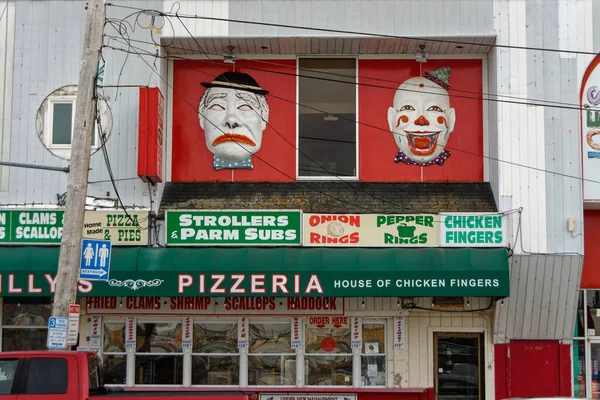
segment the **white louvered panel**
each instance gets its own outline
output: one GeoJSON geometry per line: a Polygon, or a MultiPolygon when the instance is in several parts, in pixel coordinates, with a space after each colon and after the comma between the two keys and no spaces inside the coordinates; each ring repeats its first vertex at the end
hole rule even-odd
{"type": "Polygon", "coordinates": [[[334,41],[334,54],[338,55],[343,54],[344,43],[344,39],[342,38],[335,38],[331,39],[334,41]]]}
{"type": "MultiPolygon", "coordinates": [[[[331,53],[330,52],[329,45],[330,39],[328,38],[318,38],[318,53],[322,55],[333,54],[331,53]]],[[[333,50],[333,47],[330,49],[333,50]]]]}
{"type": "Polygon", "coordinates": [[[352,39],[348,38],[344,38],[343,41],[343,49],[341,54],[352,54],[352,39]]]}
{"type": "Polygon", "coordinates": [[[431,54],[438,54],[443,53],[440,51],[441,43],[442,45],[441,41],[432,41],[432,43],[430,47],[427,51],[431,54]]]}
{"type": "Polygon", "coordinates": [[[328,38],[323,40],[326,44],[327,45],[323,46],[325,49],[325,54],[335,54],[335,38],[328,38]]]}
{"type": "Polygon", "coordinates": [[[311,47],[312,54],[326,54],[326,51],[321,49],[321,46],[322,38],[320,37],[316,38],[312,38],[311,47]]]}
{"type": "Polygon", "coordinates": [[[279,42],[278,38],[271,38],[269,41],[269,49],[270,53],[275,54],[280,54],[282,53],[280,49],[279,42]]]}
{"type": "Polygon", "coordinates": [[[213,38],[212,41],[214,46],[214,50],[215,54],[221,55],[223,54],[227,54],[229,51],[227,47],[229,43],[228,43],[227,39],[213,38]]]}
{"type": "Polygon", "coordinates": [[[295,54],[295,48],[293,45],[294,42],[287,38],[281,38],[278,40],[279,44],[278,42],[279,49],[281,54],[295,54]]]}
{"type": "Polygon", "coordinates": [[[563,340],[572,338],[575,307],[583,257],[578,255],[514,255],[511,264],[511,296],[504,300],[504,305],[497,304],[495,312],[495,341],[500,344],[513,339],[549,339],[563,340]]]}

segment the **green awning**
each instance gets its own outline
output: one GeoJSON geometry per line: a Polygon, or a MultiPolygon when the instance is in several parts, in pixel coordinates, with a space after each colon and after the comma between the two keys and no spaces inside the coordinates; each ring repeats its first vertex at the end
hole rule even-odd
{"type": "MultiPolygon", "coordinates": [[[[322,296],[348,297],[377,296],[383,297],[428,296],[483,296],[504,297],[509,295],[509,277],[507,253],[505,249],[471,248],[322,248],[288,247],[267,248],[257,247],[227,247],[177,248],[117,247],[112,250],[109,282],[97,281],[80,283],[79,293],[83,296],[322,296]]],[[[57,269],[59,247],[0,247],[1,295],[50,295],[57,269]]]]}

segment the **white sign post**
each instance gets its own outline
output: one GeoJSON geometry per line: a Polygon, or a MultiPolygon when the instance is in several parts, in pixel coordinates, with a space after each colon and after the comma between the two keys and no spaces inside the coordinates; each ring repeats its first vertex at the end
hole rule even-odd
{"type": "Polygon", "coordinates": [[[78,341],[79,326],[80,316],[80,306],[76,304],[71,304],[69,307],[68,328],[68,332],[67,345],[71,346],[72,345],[76,345],[78,341]]]}

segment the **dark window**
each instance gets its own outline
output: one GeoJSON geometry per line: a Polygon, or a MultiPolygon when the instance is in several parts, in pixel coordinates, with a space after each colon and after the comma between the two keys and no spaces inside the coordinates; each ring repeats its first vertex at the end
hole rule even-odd
{"type": "Polygon", "coordinates": [[[59,145],[71,145],[73,103],[55,103],[53,109],[53,125],[52,144],[59,145]]]}
{"type": "Polygon", "coordinates": [[[101,369],[99,361],[97,358],[93,358],[89,357],[88,360],[89,382],[89,388],[91,393],[97,393],[98,388],[102,386],[101,381],[101,369]]]}
{"type": "Polygon", "coordinates": [[[5,359],[0,361],[0,394],[10,394],[13,388],[14,379],[16,374],[18,363],[18,359],[5,359]]]}
{"type": "Polygon", "coordinates": [[[299,59],[300,76],[299,81],[299,163],[298,168],[299,176],[325,177],[332,176],[356,177],[356,60],[340,58],[331,59],[323,58],[309,59],[299,59]]]}
{"type": "Polygon", "coordinates": [[[68,376],[68,369],[67,360],[60,358],[33,358],[28,360],[27,375],[27,380],[25,394],[63,394],[67,392],[68,376]]]}

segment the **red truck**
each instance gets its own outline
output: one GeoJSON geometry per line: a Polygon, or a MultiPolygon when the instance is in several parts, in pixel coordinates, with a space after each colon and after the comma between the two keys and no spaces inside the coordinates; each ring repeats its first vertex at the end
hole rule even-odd
{"type": "Polygon", "coordinates": [[[139,398],[158,400],[233,400],[248,400],[249,396],[238,392],[205,392],[179,391],[125,391],[117,389],[108,389],[103,386],[100,360],[95,353],[68,351],[25,351],[0,353],[0,400],[97,400],[106,399],[113,400],[139,398]]]}

